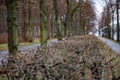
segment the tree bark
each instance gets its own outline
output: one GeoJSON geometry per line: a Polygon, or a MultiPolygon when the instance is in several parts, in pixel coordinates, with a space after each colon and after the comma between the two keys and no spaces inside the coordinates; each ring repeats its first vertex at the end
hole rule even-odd
{"type": "Polygon", "coordinates": [[[14,55],[15,55],[18,49],[18,27],[17,18],[17,14],[16,10],[17,0],[6,0],[5,5],[6,3],[7,11],[7,19],[8,33],[8,40],[9,54],[14,55]]]}
{"type": "Polygon", "coordinates": [[[58,7],[57,0],[54,0],[53,4],[54,2],[54,6],[55,18],[55,24],[57,31],[57,36],[58,40],[61,40],[62,36],[60,30],[60,22],[58,16],[58,7]]]}
{"type": "Polygon", "coordinates": [[[67,16],[66,14],[67,18],[66,16],[67,19],[66,21],[67,33],[68,38],[71,34],[71,7],[70,0],[67,0],[67,16]]]}
{"type": "Polygon", "coordinates": [[[23,14],[24,20],[22,31],[22,36],[26,42],[27,39],[26,35],[27,33],[27,27],[26,16],[27,16],[26,13],[26,8],[25,10],[26,4],[26,0],[23,0],[23,8],[22,6],[23,10],[23,14]]]}
{"type": "Polygon", "coordinates": [[[116,11],[117,15],[117,41],[119,41],[120,40],[119,37],[119,30],[120,32],[119,27],[119,2],[118,4],[119,0],[116,0],[116,9],[117,13],[116,11]]]}
{"type": "Polygon", "coordinates": [[[110,9],[108,5],[107,8],[107,19],[108,17],[107,22],[107,35],[108,33],[107,37],[110,39],[111,38],[111,34],[110,21],[110,9]]]}
{"type": "Polygon", "coordinates": [[[44,11],[45,7],[45,3],[44,5],[45,1],[46,0],[40,0],[40,5],[39,3],[40,7],[40,36],[41,34],[40,42],[42,47],[46,46],[46,41],[47,43],[46,38],[46,31],[45,33],[46,29],[45,31],[46,22],[45,9],[44,11]]]}
{"type": "Polygon", "coordinates": [[[112,32],[112,38],[114,41],[114,14],[113,12],[112,19],[112,30],[111,28],[112,32]]]}
{"type": "Polygon", "coordinates": [[[32,34],[33,30],[32,23],[32,14],[31,16],[32,12],[31,11],[32,7],[30,1],[30,0],[29,1],[29,13],[28,22],[29,30],[29,34],[28,41],[31,42],[33,41],[33,39],[32,36],[33,38],[32,34]]]}

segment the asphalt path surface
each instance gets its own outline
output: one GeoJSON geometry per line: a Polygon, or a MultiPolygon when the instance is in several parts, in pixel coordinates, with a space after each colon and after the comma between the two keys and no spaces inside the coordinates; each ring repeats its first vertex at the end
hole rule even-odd
{"type": "MultiPolygon", "coordinates": [[[[36,44],[24,46],[19,47],[18,50],[19,51],[30,50],[34,49],[41,46],[39,45],[41,44],[37,43],[36,44]]],[[[8,55],[8,50],[3,50],[5,51],[1,51],[0,54],[0,65],[2,60],[4,61],[7,61],[7,58],[6,58],[8,55]]],[[[58,40],[56,39],[51,39],[53,40],[49,40],[47,43],[47,46],[51,46],[53,42],[54,43],[58,42],[58,40]]]]}
{"type": "Polygon", "coordinates": [[[120,44],[114,42],[108,39],[98,36],[99,39],[101,40],[109,47],[115,52],[118,54],[120,54],[120,44]]]}

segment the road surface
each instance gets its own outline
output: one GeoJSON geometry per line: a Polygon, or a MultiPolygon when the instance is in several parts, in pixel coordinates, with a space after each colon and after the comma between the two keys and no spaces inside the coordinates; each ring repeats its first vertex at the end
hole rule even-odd
{"type": "Polygon", "coordinates": [[[118,44],[108,39],[98,36],[99,39],[101,40],[108,46],[115,52],[119,54],[120,54],[120,44],[118,44]]]}
{"type": "MultiPolygon", "coordinates": [[[[26,46],[19,47],[18,51],[21,51],[28,50],[28,51],[35,48],[40,46],[40,44],[38,43],[35,44],[26,46]]],[[[6,61],[7,59],[4,57],[8,56],[8,50],[3,50],[5,51],[1,51],[0,54],[0,65],[1,63],[2,60],[6,61]]],[[[47,43],[47,46],[51,46],[53,44],[51,43],[55,43],[59,41],[56,39],[52,39],[53,40],[49,40],[47,43]]]]}

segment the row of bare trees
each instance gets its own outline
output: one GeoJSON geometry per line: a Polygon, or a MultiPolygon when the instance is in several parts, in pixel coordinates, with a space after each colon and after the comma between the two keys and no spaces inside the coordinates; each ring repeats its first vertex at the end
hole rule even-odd
{"type": "MultiPolygon", "coordinates": [[[[93,28],[95,23],[92,22],[96,19],[94,8],[93,6],[93,2],[89,0],[83,1],[85,0],[2,0],[3,6],[4,6],[4,10],[2,11],[6,11],[5,15],[7,16],[7,28],[6,33],[8,29],[8,39],[9,51],[10,53],[14,53],[17,51],[18,45],[18,37],[22,37],[25,40],[32,42],[34,37],[40,37],[40,41],[42,46],[45,46],[47,39],[53,38],[55,37],[59,39],[59,40],[63,38],[61,37],[67,37],[77,35],[81,35],[88,34],[93,28]],[[87,13],[89,12],[90,14],[87,13]]],[[[1,30],[3,30],[3,28],[6,26],[2,26],[0,29],[1,30]]],[[[2,15],[1,19],[3,19],[4,18],[2,15]]],[[[3,20],[0,20],[0,21],[1,22],[3,20]]],[[[2,34],[3,32],[1,31],[1,32],[2,34]]]]}
{"type": "Polygon", "coordinates": [[[118,0],[114,1],[116,0],[105,0],[105,2],[106,6],[105,6],[103,11],[102,14],[101,20],[99,22],[99,28],[102,28],[106,26],[108,28],[106,28],[102,31],[104,32],[103,35],[108,38],[113,39],[114,39],[114,36],[115,32],[118,34],[116,35],[117,37],[117,41],[119,41],[120,40],[120,36],[119,33],[120,35],[119,21],[120,21],[119,18],[119,12],[120,14],[119,10],[120,6],[119,8],[120,4],[120,1],[118,0]]]}

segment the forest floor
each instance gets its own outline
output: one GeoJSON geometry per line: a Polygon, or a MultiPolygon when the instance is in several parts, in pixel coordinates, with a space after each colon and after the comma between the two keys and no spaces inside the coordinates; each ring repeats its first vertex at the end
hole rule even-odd
{"type": "Polygon", "coordinates": [[[53,80],[80,80],[84,78],[87,80],[94,80],[99,77],[101,79],[97,79],[98,80],[102,80],[104,78],[104,80],[112,80],[113,78],[117,80],[119,80],[120,76],[120,56],[118,55],[107,46],[99,39],[95,36],[89,35],[85,35],[87,36],[79,36],[69,37],[68,39],[60,41],[54,40],[53,41],[52,46],[51,43],[47,43],[50,44],[45,48],[37,47],[33,49],[30,50],[28,49],[24,51],[18,52],[18,54],[13,58],[12,56],[12,60],[10,57],[10,64],[6,65],[3,66],[5,67],[0,67],[0,69],[4,70],[6,72],[6,69],[8,73],[6,73],[8,77],[11,78],[15,78],[15,80],[21,80],[25,78],[28,78],[32,80],[46,80],[44,79],[53,80]],[[58,43],[53,43],[56,42],[58,43]],[[101,77],[102,75],[102,79],[101,78],[101,77]]]}

